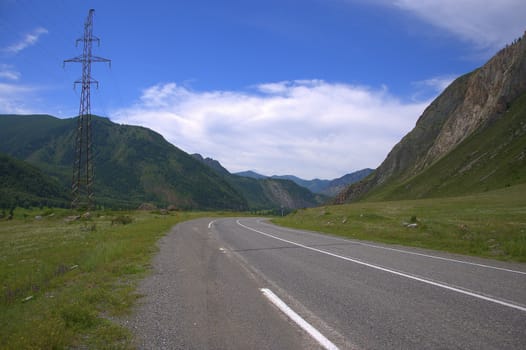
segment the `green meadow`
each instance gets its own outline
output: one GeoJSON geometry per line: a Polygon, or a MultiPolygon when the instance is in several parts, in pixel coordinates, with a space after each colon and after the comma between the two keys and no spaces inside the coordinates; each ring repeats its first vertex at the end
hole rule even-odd
{"type": "Polygon", "coordinates": [[[285,217],[274,219],[274,223],[290,227],[318,231],[349,238],[433,249],[503,260],[526,262],[526,183],[499,190],[459,197],[373,202],[359,202],[352,204],[336,206],[329,206],[299,210],[285,217]]]}
{"type": "Polygon", "coordinates": [[[132,335],[115,320],[126,314],[139,296],[135,291],[137,282],[148,270],[151,259],[157,250],[156,242],[179,222],[203,216],[209,216],[213,213],[172,212],[166,215],[146,212],[98,212],[90,218],[68,221],[69,211],[53,210],[30,211],[17,209],[13,220],[0,219],[0,278],[1,282],[0,307],[0,349],[60,349],[64,348],[123,349],[131,348],[132,335]]]}
{"type": "MultiPolygon", "coordinates": [[[[136,292],[137,282],[149,272],[151,259],[158,249],[156,243],[171,227],[180,222],[206,216],[227,216],[238,215],[231,213],[189,212],[170,212],[165,215],[159,212],[96,212],[91,217],[70,221],[71,211],[58,209],[30,210],[16,209],[13,220],[0,219],[0,276],[2,291],[0,295],[0,349],[52,349],[75,348],[104,349],[133,349],[133,335],[118,322],[132,310],[132,306],[140,296],[136,292]]],[[[350,238],[434,249],[504,260],[526,262],[526,185],[517,185],[500,190],[467,196],[435,199],[371,202],[361,202],[347,205],[319,207],[299,210],[287,216],[273,219],[275,223],[286,226],[317,231],[350,238]]]]}

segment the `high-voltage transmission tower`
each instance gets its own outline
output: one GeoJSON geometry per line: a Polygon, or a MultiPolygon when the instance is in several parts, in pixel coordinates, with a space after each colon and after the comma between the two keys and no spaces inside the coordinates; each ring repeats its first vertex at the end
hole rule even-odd
{"type": "Polygon", "coordinates": [[[90,211],[94,206],[93,183],[94,175],[93,165],[92,142],[91,108],[90,101],[90,88],[91,84],[96,84],[98,88],[98,81],[94,80],[91,75],[91,62],[108,62],[111,66],[111,61],[108,59],[92,55],[92,44],[95,40],[99,45],[101,40],[93,35],[93,18],[94,10],[90,9],[84,25],[84,35],[76,41],[77,47],[79,42],[83,42],[83,53],[79,56],[70,59],[64,60],[64,65],[69,62],[73,62],[82,63],[82,78],[74,82],[74,85],[81,84],[82,88],[76,134],[74,161],[73,170],[72,185],[71,189],[72,193],[72,208],[85,208],[90,211]]]}

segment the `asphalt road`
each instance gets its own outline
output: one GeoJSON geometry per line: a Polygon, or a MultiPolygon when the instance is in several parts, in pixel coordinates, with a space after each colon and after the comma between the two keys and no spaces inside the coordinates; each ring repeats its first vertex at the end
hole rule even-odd
{"type": "Polygon", "coordinates": [[[135,313],[128,321],[128,325],[137,335],[137,346],[142,349],[307,349],[326,348],[357,349],[526,349],[526,265],[500,262],[431,251],[350,240],[309,232],[280,228],[260,219],[241,218],[237,219],[202,219],[180,224],[160,242],[160,252],[154,262],[154,273],[140,284],[140,292],[145,295],[135,313]],[[284,310],[268,293],[275,296],[289,311],[284,310]]]}

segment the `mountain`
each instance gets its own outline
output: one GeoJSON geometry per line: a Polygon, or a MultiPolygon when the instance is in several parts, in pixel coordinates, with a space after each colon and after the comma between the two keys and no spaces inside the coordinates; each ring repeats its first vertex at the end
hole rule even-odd
{"type": "Polygon", "coordinates": [[[427,108],[417,122],[414,129],[405,136],[391,151],[377,170],[364,180],[347,188],[338,195],[338,203],[364,198],[373,199],[395,199],[449,196],[478,192],[510,186],[526,181],[526,35],[500,51],[482,67],[457,79],[436,99],[427,108]]]}
{"type": "Polygon", "coordinates": [[[290,180],[294,182],[300,186],[304,187],[308,189],[314,193],[323,193],[325,189],[329,186],[331,180],[319,180],[321,179],[305,180],[300,178],[293,175],[274,175],[270,178],[277,179],[281,179],[290,180]]]}
{"type": "Polygon", "coordinates": [[[268,176],[262,175],[253,171],[250,170],[248,171],[239,172],[232,174],[235,175],[249,178],[258,179],[264,179],[268,178],[268,176]]]}
{"type": "Polygon", "coordinates": [[[244,195],[248,202],[251,209],[266,209],[283,207],[289,209],[295,209],[309,207],[313,207],[322,203],[325,199],[314,194],[307,189],[298,185],[291,180],[275,179],[268,178],[262,179],[256,179],[234,175],[227,180],[231,185],[244,195]]]}
{"type": "Polygon", "coordinates": [[[339,178],[332,180],[322,189],[321,193],[325,194],[332,197],[336,196],[339,193],[350,185],[358,182],[370,175],[374,170],[369,168],[367,168],[347,174],[339,178]]]}
{"type": "Polygon", "coordinates": [[[0,154],[0,208],[5,209],[10,209],[14,207],[28,207],[43,206],[64,207],[68,205],[70,200],[65,188],[56,180],[44,174],[37,168],[27,163],[8,156],[4,154],[0,154]]]}
{"type": "Polygon", "coordinates": [[[203,163],[214,170],[217,173],[223,176],[226,176],[230,174],[228,170],[223,167],[218,161],[208,157],[207,158],[203,158],[200,154],[192,154],[192,157],[203,163]]]}
{"type": "Polygon", "coordinates": [[[249,208],[255,210],[280,208],[293,209],[311,207],[321,204],[327,199],[314,194],[307,189],[298,185],[294,182],[290,180],[269,178],[251,171],[241,173],[247,176],[241,176],[239,174],[231,174],[217,161],[210,158],[204,158],[198,154],[192,155],[200,161],[210,167],[221,176],[247,200],[249,208]]]}
{"type": "MultiPolygon", "coordinates": [[[[97,204],[120,208],[135,208],[144,202],[152,202],[160,206],[172,205],[185,209],[230,209],[239,210],[248,209],[247,201],[233,187],[214,171],[168,142],[161,135],[142,127],[116,124],[105,118],[93,116],[92,120],[95,170],[94,189],[97,204]]],[[[0,115],[0,151],[29,163],[60,182],[64,186],[69,188],[74,154],[73,149],[77,118],[61,119],[46,115],[0,115]]]]}
{"type": "MultiPolygon", "coordinates": [[[[343,176],[339,178],[331,180],[324,180],[320,179],[306,180],[300,178],[293,175],[272,175],[270,178],[275,179],[290,180],[316,194],[319,194],[331,197],[337,194],[349,185],[361,180],[370,174],[373,170],[368,168],[366,169],[360,170],[343,176]]],[[[237,172],[235,175],[257,179],[264,179],[269,177],[262,175],[252,171],[237,172]]]]}

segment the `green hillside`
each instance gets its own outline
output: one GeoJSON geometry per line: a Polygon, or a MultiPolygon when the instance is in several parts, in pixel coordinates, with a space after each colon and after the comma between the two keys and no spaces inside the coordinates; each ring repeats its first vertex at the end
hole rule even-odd
{"type": "Polygon", "coordinates": [[[68,195],[64,187],[60,185],[58,181],[47,176],[38,169],[24,162],[0,153],[0,208],[3,210],[9,210],[15,207],[32,207],[49,206],[60,207],[67,206],[69,201],[68,195]]]}
{"type": "Polygon", "coordinates": [[[512,104],[507,112],[494,121],[492,125],[472,134],[452,151],[417,175],[402,182],[396,181],[390,183],[386,186],[379,186],[366,197],[370,200],[419,198],[453,196],[487,191],[507,187],[526,182],[526,92],[512,104]]]}
{"type": "Polygon", "coordinates": [[[335,204],[361,200],[383,200],[454,196],[492,190],[526,182],[526,143],[525,139],[526,107],[526,35],[503,48],[481,67],[456,79],[426,108],[414,127],[391,151],[375,172],[362,181],[347,188],[336,197],[335,204]]]}
{"type": "Polygon", "coordinates": [[[231,175],[227,180],[231,185],[244,195],[248,202],[251,209],[263,209],[278,208],[282,207],[290,209],[312,207],[321,203],[317,196],[307,189],[300,186],[290,180],[278,179],[255,179],[235,175],[231,175]]]}
{"type": "MultiPolygon", "coordinates": [[[[247,202],[234,188],[212,170],[168,142],[161,135],[142,127],[115,124],[108,119],[94,116],[92,121],[93,131],[95,180],[94,184],[96,203],[100,205],[122,208],[134,208],[144,202],[152,202],[161,206],[172,205],[185,209],[228,209],[241,210],[247,208],[247,202]]],[[[74,133],[76,126],[76,119],[60,119],[49,116],[35,115],[26,116],[10,115],[0,115],[0,151],[28,162],[59,180],[63,186],[70,186],[73,157],[74,133]]]]}
{"type": "Polygon", "coordinates": [[[227,170],[216,160],[209,158],[204,158],[198,154],[194,154],[193,157],[210,168],[223,178],[239,193],[247,200],[248,206],[251,210],[281,210],[281,208],[290,209],[313,207],[326,201],[327,197],[320,195],[316,195],[307,189],[290,180],[262,177],[249,177],[232,174],[227,170]]]}

